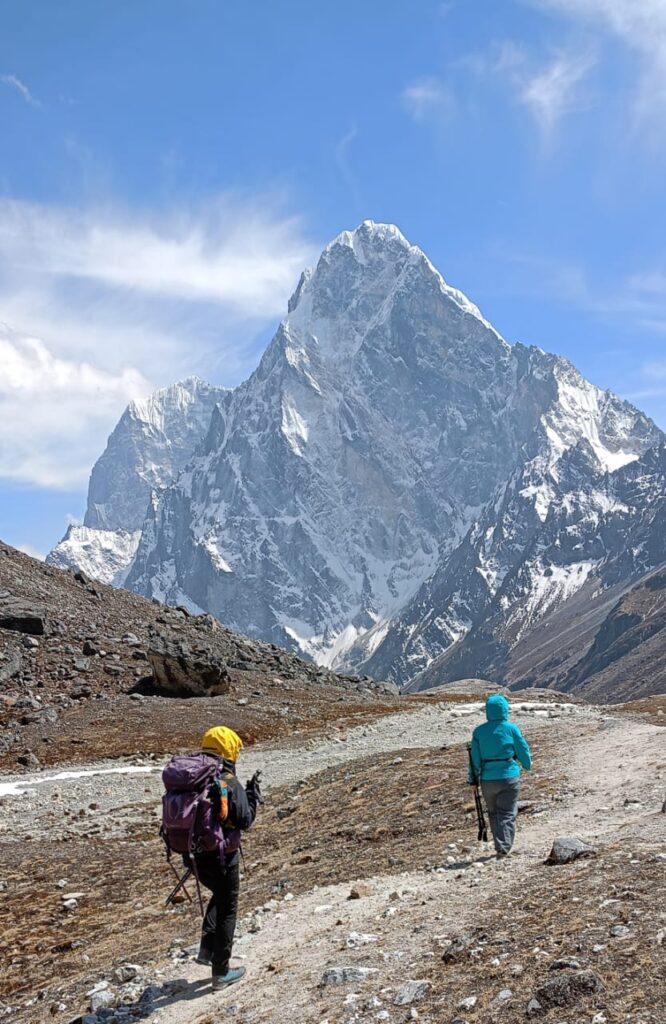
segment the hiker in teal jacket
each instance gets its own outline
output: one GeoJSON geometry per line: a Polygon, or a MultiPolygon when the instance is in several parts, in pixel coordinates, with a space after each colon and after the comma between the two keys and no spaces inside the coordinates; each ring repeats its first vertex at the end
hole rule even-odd
{"type": "Polygon", "coordinates": [[[499,693],[486,698],[486,721],[474,730],[471,746],[471,761],[468,778],[469,783],[476,786],[480,783],[483,796],[487,806],[497,857],[504,857],[510,852],[515,838],[516,824],[520,786],[520,766],[529,771],[532,764],[530,748],[519,727],[509,720],[510,706],[506,698],[499,693]]]}

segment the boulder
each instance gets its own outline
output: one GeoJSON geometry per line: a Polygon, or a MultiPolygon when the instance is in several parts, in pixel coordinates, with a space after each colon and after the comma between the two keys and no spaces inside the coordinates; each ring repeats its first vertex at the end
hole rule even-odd
{"type": "Polygon", "coordinates": [[[10,596],[0,602],[0,629],[12,631],[35,636],[45,635],[47,628],[47,620],[45,611],[10,596]]]}
{"type": "Polygon", "coordinates": [[[192,651],[188,644],[163,637],[153,636],[147,654],[153,671],[152,692],[166,696],[181,697],[216,696],[228,693],[231,681],[226,664],[219,656],[210,651],[192,651]]]}

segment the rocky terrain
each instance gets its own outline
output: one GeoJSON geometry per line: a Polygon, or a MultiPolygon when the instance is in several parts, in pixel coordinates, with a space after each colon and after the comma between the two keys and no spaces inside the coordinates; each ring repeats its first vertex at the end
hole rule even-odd
{"type": "Polygon", "coordinates": [[[115,757],[191,746],[212,720],[232,716],[248,743],[262,737],[297,733],[330,717],[361,716],[372,706],[393,704],[396,690],[392,685],[341,677],[272,646],[230,633],[209,615],[193,616],[185,609],[169,608],[89,579],[82,572],[68,572],[37,561],[0,543],[0,766],[32,768],[88,758],[115,757]]]}
{"type": "MultiPolygon", "coordinates": [[[[0,792],[0,1015],[19,1024],[127,1024],[138,1019],[163,1024],[267,1024],[286,1018],[299,1024],[366,1021],[509,1024],[527,1018],[554,1024],[663,1024],[666,913],[659,898],[666,879],[665,750],[666,696],[598,708],[566,694],[534,689],[512,695],[513,712],[535,751],[534,771],[524,779],[517,853],[499,864],[476,839],[476,824],[466,782],[466,739],[483,714],[483,699],[497,684],[471,679],[402,698],[383,683],[339,677],[271,646],[231,634],[207,615],[197,616],[38,562],[0,545],[0,617],[3,735],[0,792]],[[248,978],[234,990],[213,997],[206,969],[194,965],[199,911],[186,899],[168,910],[164,902],[174,884],[159,835],[161,768],[173,750],[195,748],[208,725],[225,721],[247,740],[239,771],[242,779],[262,769],[268,798],[247,841],[236,962],[248,966],[248,978]],[[568,864],[547,866],[543,861],[560,835],[590,845],[594,854],[568,864]]],[[[659,621],[660,577],[656,574],[634,598],[659,621]]],[[[607,641],[632,649],[631,609],[627,603],[607,641]]],[[[604,661],[600,644],[589,656],[604,661]]]]}
{"type": "Polygon", "coordinates": [[[242,777],[261,766],[267,783],[267,803],[246,842],[243,895],[235,962],[247,966],[248,979],[227,993],[211,995],[207,970],[193,963],[199,915],[187,902],[167,911],[163,903],[173,883],[156,834],[160,791],[159,761],[134,759],[132,774],[93,774],[110,766],[83,764],[74,778],[53,772],[2,780],[0,916],[2,920],[2,1011],[8,1021],[95,1024],[148,1020],[168,1024],[266,1024],[287,1019],[299,1024],[365,1021],[510,1024],[523,1019],[547,1022],[663,1024],[666,995],[664,960],[666,916],[660,896],[666,877],[666,817],[660,812],[666,785],[663,732],[666,698],[604,710],[550,694],[514,700],[514,714],[536,753],[534,770],[524,781],[517,848],[507,862],[497,863],[477,838],[465,777],[467,736],[482,714],[483,682],[435,692],[356,726],[327,723],[304,743],[294,736],[259,743],[243,754],[242,777]],[[592,847],[591,855],[564,865],[543,864],[557,836],[575,836],[592,847]]]}
{"type": "MultiPolygon", "coordinates": [[[[663,434],[640,410],[587,382],[569,362],[534,347],[507,344],[463,293],[449,286],[420,249],[408,242],[396,227],[367,221],[327,245],[314,269],[304,273],[274,338],[249,380],[230,392],[190,379],[127,409],[93,471],[84,527],[73,527],[49,558],[54,565],[74,567],[170,604],[212,613],[231,628],[292,650],[321,664],[418,688],[470,676],[562,688],[562,663],[542,658],[530,637],[561,610],[573,625],[579,594],[585,604],[601,593],[623,591],[666,563],[666,447],[663,434]]],[[[594,686],[615,700],[625,699],[620,674],[595,674],[594,686]]],[[[579,659],[595,639],[585,633],[571,647],[579,659]]],[[[583,687],[580,671],[567,685],[583,687]]]]}

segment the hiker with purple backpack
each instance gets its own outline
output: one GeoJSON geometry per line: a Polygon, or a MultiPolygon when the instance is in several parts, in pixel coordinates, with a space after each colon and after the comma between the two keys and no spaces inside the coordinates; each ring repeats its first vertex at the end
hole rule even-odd
{"type": "MultiPolygon", "coordinates": [[[[194,875],[201,903],[200,884],[210,890],[211,896],[204,917],[197,963],[211,966],[213,991],[219,991],[240,980],[245,974],[245,968],[230,969],[230,960],[236,924],[240,885],[240,864],[241,832],[248,830],[254,822],[258,805],[261,801],[258,773],[243,786],[236,776],[236,763],[243,745],[242,740],[234,731],[224,726],[217,726],[208,730],[203,737],[201,754],[175,756],[163,771],[166,792],[163,798],[162,835],[167,847],[167,858],[173,853],[181,854],[186,868],[194,875]]],[[[182,878],[176,889],[184,887],[182,878]]]]}

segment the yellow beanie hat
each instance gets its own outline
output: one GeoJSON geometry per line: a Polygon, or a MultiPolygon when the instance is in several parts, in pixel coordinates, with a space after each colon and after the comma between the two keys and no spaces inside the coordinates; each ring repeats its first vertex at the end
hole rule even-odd
{"type": "Polygon", "coordinates": [[[243,743],[240,737],[232,730],[224,726],[215,726],[205,733],[202,740],[202,751],[213,753],[229,761],[236,762],[243,747],[243,743]]]}

